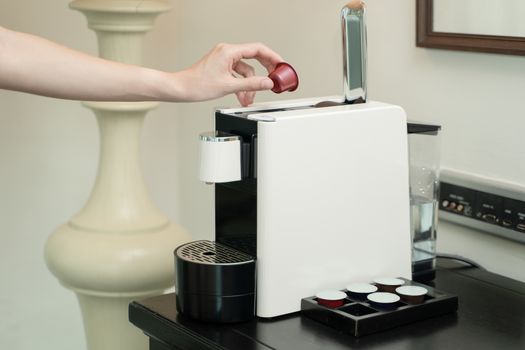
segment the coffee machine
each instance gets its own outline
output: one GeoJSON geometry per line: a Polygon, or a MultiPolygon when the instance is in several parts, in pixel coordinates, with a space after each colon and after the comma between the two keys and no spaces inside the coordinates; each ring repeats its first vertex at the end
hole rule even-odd
{"type": "Polygon", "coordinates": [[[335,100],[323,98],[278,103],[255,107],[216,110],[216,135],[240,135],[241,163],[241,180],[215,184],[216,242],[229,246],[257,258],[257,316],[272,317],[300,310],[300,299],[326,288],[337,289],[352,281],[367,281],[378,276],[391,276],[411,278],[411,256],[407,130],[406,115],[401,107],[378,102],[315,108],[319,102],[335,100]]]}
{"type": "MultiPolygon", "coordinates": [[[[177,305],[179,311],[198,319],[225,322],[247,319],[247,315],[269,318],[299,311],[301,300],[323,289],[342,289],[350,282],[370,281],[379,276],[412,278],[410,219],[409,162],[407,136],[410,130],[404,109],[395,105],[367,100],[364,9],[360,1],[353,1],[342,10],[344,53],[344,95],[264,103],[241,108],[220,108],[215,111],[215,129],[201,136],[201,180],[215,186],[215,242],[199,242],[197,248],[189,246],[177,249],[177,305]],[[241,303],[246,312],[241,315],[235,311],[241,303]],[[253,278],[245,272],[248,266],[253,270],[253,278]],[[237,308],[226,305],[237,299],[237,308]],[[197,280],[204,280],[203,275],[208,282],[197,285],[197,280]],[[242,266],[243,274],[234,272],[242,266]],[[204,269],[195,268],[200,263],[204,269]]],[[[429,126],[412,124],[412,130],[426,131],[429,126]]]]}

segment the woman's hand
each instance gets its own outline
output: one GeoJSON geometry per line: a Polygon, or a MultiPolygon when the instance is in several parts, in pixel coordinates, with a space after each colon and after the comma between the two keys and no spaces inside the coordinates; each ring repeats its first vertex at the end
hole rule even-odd
{"type": "Polygon", "coordinates": [[[186,88],[181,99],[188,101],[198,101],[214,99],[234,92],[242,106],[246,106],[254,102],[255,91],[268,90],[274,86],[272,80],[265,76],[256,76],[254,68],[244,61],[247,59],[255,59],[269,72],[273,71],[276,65],[284,60],[277,53],[261,43],[235,44],[219,44],[199,61],[188,69],[174,74],[177,80],[180,80],[182,86],[186,88]]]}

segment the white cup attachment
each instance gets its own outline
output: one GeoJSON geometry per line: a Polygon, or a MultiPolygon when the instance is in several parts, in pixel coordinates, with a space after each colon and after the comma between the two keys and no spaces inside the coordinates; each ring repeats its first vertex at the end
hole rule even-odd
{"type": "Polygon", "coordinates": [[[237,181],[241,180],[241,136],[215,131],[200,134],[200,166],[199,179],[204,182],[209,183],[219,183],[237,181]]]}

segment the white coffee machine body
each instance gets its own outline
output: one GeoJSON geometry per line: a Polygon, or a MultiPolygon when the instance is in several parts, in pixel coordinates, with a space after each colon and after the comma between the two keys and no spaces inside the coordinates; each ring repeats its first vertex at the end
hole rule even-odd
{"type": "Polygon", "coordinates": [[[312,108],[321,99],[289,101],[240,109],[218,109],[216,116],[216,131],[234,134],[241,133],[244,141],[244,167],[243,180],[216,185],[216,240],[252,254],[257,254],[257,293],[256,314],[260,317],[272,317],[299,311],[301,299],[326,289],[344,289],[350,282],[369,282],[374,278],[383,276],[411,278],[411,253],[407,134],[407,120],[402,107],[376,102],[318,108],[312,108]],[[252,242],[251,248],[247,248],[245,237],[252,242]]]}

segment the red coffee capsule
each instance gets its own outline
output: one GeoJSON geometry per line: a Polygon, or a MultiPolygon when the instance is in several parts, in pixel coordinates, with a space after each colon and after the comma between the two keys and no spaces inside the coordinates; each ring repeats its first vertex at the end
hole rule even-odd
{"type": "Polygon", "coordinates": [[[298,76],[296,72],[292,66],[285,62],[280,62],[282,63],[278,63],[276,67],[268,76],[273,82],[275,86],[271,89],[275,93],[280,93],[285,91],[289,91],[291,92],[296,90],[298,86],[299,82],[298,76]]]}
{"type": "Polygon", "coordinates": [[[344,305],[344,300],[346,296],[346,293],[336,290],[326,290],[320,292],[316,294],[318,304],[322,305],[329,308],[336,308],[344,305]]]}

